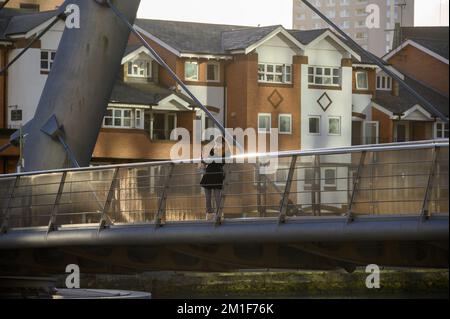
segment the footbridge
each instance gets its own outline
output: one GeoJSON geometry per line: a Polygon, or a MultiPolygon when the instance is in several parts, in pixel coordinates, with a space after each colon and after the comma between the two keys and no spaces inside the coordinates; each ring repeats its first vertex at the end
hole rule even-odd
{"type": "Polygon", "coordinates": [[[131,273],[158,270],[201,271],[223,271],[243,269],[345,269],[350,271],[361,265],[376,264],[383,266],[448,268],[449,210],[448,183],[448,139],[409,143],[360,146],[251,155],[229,158],[225,167],[225,181],[220,203],[212,216],[206,217],[204,193],[199,185],[202,174],[199,160],[184,162],[158,162],[25,173],[0,176],[0,274],[32,276],[63,273],[67,264],[78,264],[84,273],[131,273]],[[261,173],[269,161],[277,161],[278,169],[270,174],[261,173]]]}

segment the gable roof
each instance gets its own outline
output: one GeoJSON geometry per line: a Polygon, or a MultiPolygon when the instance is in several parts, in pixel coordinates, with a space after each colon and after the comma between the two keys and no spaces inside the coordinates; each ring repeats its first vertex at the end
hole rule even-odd
{"type": "Polygon", "coordinates": [[[383,58],[388,59],[400,51],[407,45],[411,45],[443,62],[448,64],[449,58],[449,27],[402,27],[396,29],[394,42],[395,46],[392,51],[385,55],[383,58]]]}
{"type": "Polygon", "coordinates": [[[266,26],[268,27],[252,28],[247,28],[222,32],[222,47],[224,51],[230,51],[246,49],[246,48],[255,43],[258,42],[266,37],[281,26],[266,26]]]}
{"type": "Polygon", "coordinates": [[[448,59],[449,57],[448,38],[449,40],[449,27],[445,26],[446,27],[403,27],[396,29],[394,43],[398,46],[407,40],[412,40],[422,45],[428,49],[448,59]]]}
{"type": "Polygon", "coordinates": [[[21,34],[25,34],[44,23],[54,18],[63,12],[63,8],[57,10],[34,13],[25,13],[21,12],[11,17],[8,24],[3,33],[5,37],[9,37],[21,34]]]}
{"type": "MultiPolygon", "coordinates": [[[[377,91],[372,101],[396,115],[401,115],[417,105],[421,105],[419,100],[414,97],[402,87],[399,87],[399,96],[395,96],[389,91],[377,91]]],[[[448,117],[449,115],[449,98],[411,77],[405,76],[405,82],[423,97],[435,106],[442,113],[448,117]]],[[[436,117],[439,115],[430,113],[431,115],[436,117]]]]}
{"type": "Polygon", "coordinates": [[[222,45],[222,33],[226,31],[230,31],[248,28],[248,27],[228,25],[212,24],[173,21],[136,19],[135,25],[147,33],[155,37],[177,51],[185,53],[213,54],[224,54],[226,53],[222,45]]]}

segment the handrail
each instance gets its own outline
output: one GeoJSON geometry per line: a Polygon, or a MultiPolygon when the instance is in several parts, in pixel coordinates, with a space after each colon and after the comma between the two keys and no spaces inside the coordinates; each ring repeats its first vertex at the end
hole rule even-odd
{"type": "MultiPolygon", "coordinates": [[[[225,159],[230,161],[239,160],[263,158],[273,158],[277,157],[282,158],[293,156],[333,155],[359,153],[365,151],[375,152],[408,150],[429,149],[437,147],[449,147],[449,139],[438,139],[440,140],[420,141],[384,144],[362,145],[346,147],[326,148],[312,149],[308,150],[286,151],[267,153],[244,154],[231,156],[225,159]]],[[[17,177],[42,175],[45,174],[52,174],[68,172],[90,172],[108,170],[119,168],[134,168],[156,166],[160,166],[172,164],[198,164],[202,162],[202,159],[185,159],[187,160],[146,162],[138,163],[109,165],[90,167],[59,169],[43,171],[27,172],[0,175],[0,179],[17,177]]]]}

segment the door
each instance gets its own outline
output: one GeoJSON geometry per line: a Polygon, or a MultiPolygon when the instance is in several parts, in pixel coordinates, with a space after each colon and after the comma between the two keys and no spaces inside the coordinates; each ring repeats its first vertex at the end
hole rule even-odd
{"type": "Polygon", "coordinates": [[[404,142],[408,141],[408,131],[407,124],[405,123],[397,123],[396,128],[396,142],[404,142]]]}
{"type": "Polygon", "coordinates": [[[364,143],[367,144],[378,144],[379,142],[379,123],[377,122],[368,121],[364,123],[364,143]]]}

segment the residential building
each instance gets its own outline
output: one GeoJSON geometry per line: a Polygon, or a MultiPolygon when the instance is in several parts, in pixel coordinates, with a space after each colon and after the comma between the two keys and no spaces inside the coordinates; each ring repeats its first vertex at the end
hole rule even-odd
{"type": "MultiPolygon", "coordinates": [[[[403,29],[404,41],[396,48],[382,58],[391,65],[400,77],[417,92],[429,101],[442,113],[448,117],[449,111],[449,64],[448,27],[418,27],[403,29]]],[[[449,137],[449,126],[436,118],[436,114],[427,109],[415,98],[397,83],[383,72],[377,71],[377,91],[373,101],[373,118],[379,126],[380,138],[384,141],[407,141],[449,137]]]]}
{"type": "MultiPolygon", "coordinates": [[[[391,50],[393,45],[394,31],[395,25],[410,26],[414,26],[414,0],[375,0],[371,1],[365,0],[310,0],[310,3],[318,9],[356,41],[360,45],[365,49],[380,57],[391,50]],[[379,10],[379,26],[371,27],[366,23],[367,18],[373,7],[375,4],[379,10]]],[[[321,20],[315,13],[299,0],[293,0],[293,23],[294,29],[308,30],[318,28],[325,28],[329,27],[326,22],[321,20]]]]}
{"type": "MultiPolygon", "coordinates": [[[[403,94],[393,80],[383,79],[377,66],[361,57],[360,51],[329,29],[311,30],[287,30],[281,26],[252,27],[138,19],[135,26],[188,87],[223,125],[230,128],[254,128],[260,137],[277,127],[280,133],[278,142],[280,150],[291,150],[348,146],[355,144],[402,140],[393,128],[399,114],[390,103],[384,96],[395,97],[396,92],[403,94]],[[380,115],[380,110],[389,110],[385,115],[380,115]]],[[[211,120],[193,103],[163,68],[156,63],[150,52],[131,36],[122,61],[123,67],[113,91],[93,156],[93,164],[170,159],[170,148],[177,142],[169,135],[173,128],[182,127],[192,133],[201,132],[213,125],[211,120]],[[195,128],[193,122],[196,118],[201,124],[195,128]]],[[[4,129],[0,145],[5,144],[10,133],[31,119],[37,106],[64,28],[61,21],[50,32],[2,77],[0,115],[4,129]]],[[[0,16],[2,23],[1,44],[2,64],[6,65],[23,47],[26,39],[42,28],[57,13],[17,14],[8,15],[6,10],[0,16]]],[[[17,151],[13,148],[1,155],[6,171],[12,171],[17,160],[17,151]]],[[[331,166],[324,174],[330,176],[348,174],[347,169],[335,169],[331,166]]],[[[433,134],[413,134],[408,139],[434,138],[433,134]]],[[[351,158],[332,159],[340,167],[351,162],[351,158]]],[[[433,126],[435,114],[430,114],[429,125],[433,126]]],[[[416,121],[418,117],[402,118],[416,121]]],[[[407,115],[414,113],[414,108],[407,115]]]]}

